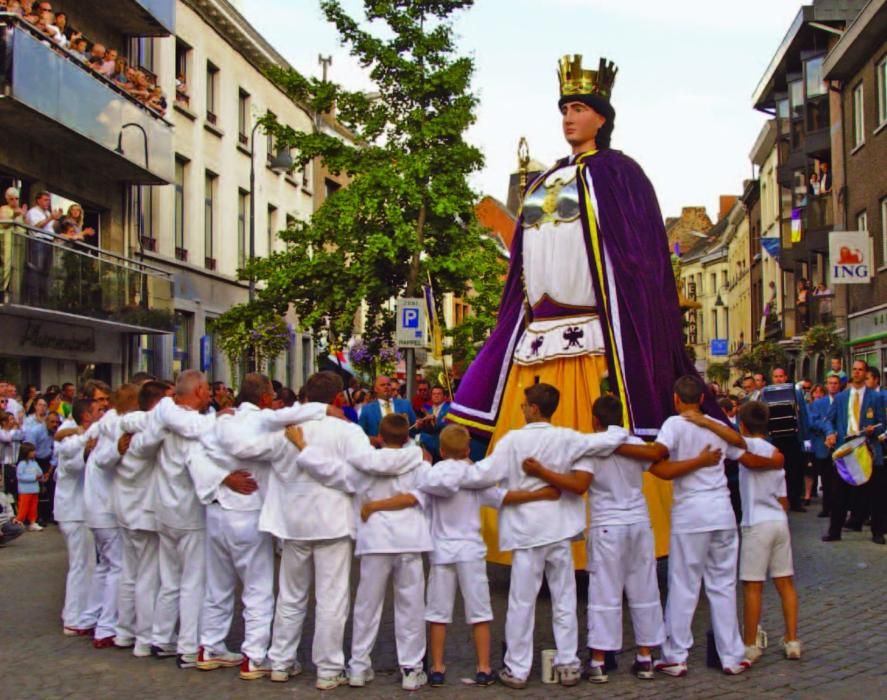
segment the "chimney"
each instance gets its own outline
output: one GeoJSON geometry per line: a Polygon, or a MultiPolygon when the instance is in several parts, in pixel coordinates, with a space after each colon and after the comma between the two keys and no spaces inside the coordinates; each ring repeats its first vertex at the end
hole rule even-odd
{"type": "Polygon", "coordinates": [[[719,200],[719,209],[718,220],[725,218],[738,200],[738,195],[720,195],[719,200]]]}

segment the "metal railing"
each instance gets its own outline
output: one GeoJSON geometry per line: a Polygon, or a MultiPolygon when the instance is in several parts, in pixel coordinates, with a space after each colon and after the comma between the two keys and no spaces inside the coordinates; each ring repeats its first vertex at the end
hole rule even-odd
{"type": "Polygon", "coordinates": [[[16,221],[0,220],[0,296],[4,305],[15,305],[81,316],[138,328],[167,331],[173,328],[173,281],[169,273],[138,261],[84,243],[28,226],[16,221]]]}

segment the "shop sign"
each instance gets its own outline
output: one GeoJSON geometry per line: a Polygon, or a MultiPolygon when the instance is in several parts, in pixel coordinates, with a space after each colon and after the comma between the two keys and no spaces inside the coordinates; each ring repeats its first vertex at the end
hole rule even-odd
{"type": "Polygon", "coordinates": [[[96,349],[95,336],[93,329],[41,321],[29,320],[20,339],[20,346],[31,348],[35,350],[49,350],[76,353],[94,353],[96,349]]]}
{"type": "Polygon", "coordinates": [[[831,233],[829,237],[829,248],[831,275],[831,284],[867,284],[871,279],[873,267],[873,248],[871,239],[866,231],[841,231],[831,233]]]}

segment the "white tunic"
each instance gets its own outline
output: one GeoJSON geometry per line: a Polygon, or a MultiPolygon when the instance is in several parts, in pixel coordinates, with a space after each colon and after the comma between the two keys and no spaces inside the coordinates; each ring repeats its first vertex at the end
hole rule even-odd
{"type": "MultiPolygon", "coordinates": [[[[583,434],[545,422],[535,422],[507,433],[496,446],[492,455],[468,468],[462,485],[469,488],[490,486],[497,482],[506,490],[536,490],[548,485],[538,478],[528,476],[522,469],[523,460],[533,456],[549,469],[563,474],[580,467],[589,456],[608,455],[625,440],[625,435],[610,433],[583,434]]],[[[585,528],[585,506],[582,497],[565,491],[557,501],[539,501],[513,506],[502,507],[499,517],[499,546],[502,551],[539,547],[579,536],[585,528]]]]}
{"type": "MultiPolygon", "coordinates": [[[[742,527],[749,527],[760,522],[773,521],[787,521],[787,514],[777,499],[788,497],[784,469],[749,469],[740,463],[739,472],[739,487],[742,506],[742,527]]],[[[768,458],[773,456],[776,448],[763,438],[746,437],[747,451],[753,454],[768,458]]]]}
{"type": "MultiPolygon", "coordinates": [[[[97,426],[93,425],[83,434],[69,436],[57,444],[56,486],[54,500],[54,518],[60,522],[83,522],[85,518],[84,499],[84,480],[85,462],[83,458],[83,452],[88,440],[97,435],[97,426]]],[[[58,430],[77,428],[77,424],[71,419],[66,419],[58,430]]]]}
{"type": "Polygon", "coordinates": [[[424,460],[421,448],[412,444],[399,449],[385,448],[353,455],[347,460],[337,460],[321,448],[309,443],[298,459],[299,465],[319,481],[329,486],[357,496],[354,500],[356,520],[363,503],[384,499],[403,493],[410,493],[418,499],[419,505],[399,510],[375,512],[367,521],[358,521],[355,555],[376,554],[390,554],[431,551],[432,545],[427,518],[423,510],[427,498],[417,487],[429,465],[424,460]]]}
{"type": "MultiPolygon", "coordinates": [[[[273,456],[268,490],[259,521],[259,528],[283,539],[309,541],[326,540],[356,536],[356,525],[351,496],[341,491],[324,486],[299,466],[297,462],[299,451],[279,432],[258,438],[270,442],[273,456]]],[[[324,418],[303,424],[302,428],[307,444],[324,449],[337,459],[344,459],[373,450],[368,438],[359,426],[333,417],[324,418]]]]}
{"type": "Polygon", "coordinates": [[[117,447],[120,417],[115,409],[109,409],[97,424],[98,440],[86,463],[84,486],[85,519],[88,527],[95,528],[112,528],[118,525],[116,517],[113,511],[111,496],[115,468],[120,457],[117,447]]]}
{"type": "MultiPolygon", "coordinates": [[[[127,452],[122,456],[115,469],[111,495],[112,509],[120,526],[134,530],[156,531],[156,524],[152,502],[154,470],[158,444],[152,448],[144,449],[134,437],[127,452]]],[[[149,419],[149,413],[142,411],[133,411],[120,418],[120,433],[140,434],[144,431],[149,419]]]]}
{"type": "Polygon", "coordinates": [[[723,452],[722,462],[712,466],[701,468],[673,480],[673,495],[671,527],[673,533],[693,533],[736,528],[735,516],[731,505],[724,468],[723,459],[739,459],[744,451],[729,445],[710,430],[695,425],[680,416],[671,416],[663,423],[655,441],[668,448],[670,461],[681,461],[696,457],[706,445],[723,452]]]}
{"type": "Polygon", "coordinates": [[[426,509],[429,513],[431,537],[434,546],[429,557],[432,564],[446,564],[482,560],[488,551],[480,533],[480,506],[487,506],[499,509],[506,491],[492,486],[486,489],[460,489],[459,485],[472,462],[465,460],[447,459],[439,462],[424,473],[418,485],[419,489],[431,497],[426,509]]]}

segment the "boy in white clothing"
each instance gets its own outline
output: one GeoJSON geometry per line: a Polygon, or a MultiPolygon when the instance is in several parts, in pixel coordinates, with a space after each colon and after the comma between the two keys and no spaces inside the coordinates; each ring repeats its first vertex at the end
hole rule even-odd
{"type": "MultiPolygon", "coordinates": [[[[756,644],[757,630],[760,619],[763,586],[769,573],[781,598],[785,624],[783,647],[786,659],[801,659],[801,644],[797,637],[798,601],[793,582],[793,567],[790,535],[786,513],[789,506],[783,469],[751,469],[741,463],[739,474],[739,484],[743,515],[741,524],[742,540],[740,555],[739,575],[743,588],[744,638],[747,659],[753,663],[763,654],[756,644]]],[[[739,413],[740,430],[745,438],[748,452],[764,457],[772,457],[778,450],[765,439],[770,412],[766,404],[752,400],[741,407],[739,413]]]]}
{"type": "MultiPolygon", "coordinates": [[[[662,647],[662,657],[654,667],[670,676],[685,676],[688,670],[686,661],[693,642],[691,625],[703,579],[711,611],[711,620],[717,651],[725,674],[734,675],[744,672],[749,666],[740,634],[736,610],[735,588],[738,545],[738,535],[723,464],[721,460],[718,464],[685,472],[653,471],[654,475],[673,481],[673,497],[669,559],[669,589],[665,616],[666,640],[662,647]]],[[[674,406],[678,415],[670,417],[663,423],[655,443],[649,447],[656,462],[667,457],[675,461],[686,460],[698,454],[701,445],[709,445],[727,458],[739,460],[744,454],[745,442],[741,435],[725,427],[719,434],[712,431],[718,422],[701,415],[704,387],[698,376],[686,375],[677,380],[674,386],[674,406]],[[700,426],[690,420],[693,416],[700,426]]],[[[746,461],[763,466],[771,462],[750,454],[746,461]]]]}
{"type": "Polygon", "coordinates": [[[307,446],[299,429],[291,428],[286,431],[300,451],[298,464],[320,482],[350,493],[359,493],[365,503],[407,493],[412,505],[420,506],[380,512],[374,517],[370,517],[375,511],[373,505],[364,505],[357,531],[355,555],[360,558],[361,573],[354,603],[352,646],[348,675],[351,687],[361,687],[374,679],[370,656],[377,637],[388,580],[392,573],[395,592],[395,631],[398,660],[402,673],[403,689],[416,690],[428,682],[421,665],[425,655],[424,598],[424,573],[421,553],[432,549],[427,519],[422,511],[425,496],[416,489],[421,473],[430,466],[425,462],[421,449],[414,445],[404,447],[409,437],[409,423],[402,414],[390,414],[382,419],[379,429],[384,448],[339,461],[323,449],[307,446]]]}
{"type": "MultiPolygon", "coordinates": [[[[588,646],[591,655],[587,676],[591,683],[605,683],[608,679],[604,669],[605,652],[622,649],[622,602],[624,594],[628,601],[638,652],[631,671],[642,680],[653,679],[653,666],[650,648],[661,644],[665,637],[656,569],[655,552],[647,503],[642,491],[643,473],[651,468],[651,462],[614,454],[607,458],[594,458],[580,463],[568,474],[555,473],[532,459],[524,462],[524,471],[561,489],[580,495],[588,491],[591,517],[587,540],[588,598],[588,646]]],[[[605,431],[624,436],[628,445],[643,445],[643,441],[629,434],[621,425],[623,413],[622,404],[616,397],[607,395],[597,399],[592,408],[595,432],[605,431]]],[[[687,463],[668,465],[672,469],[694,468],[718,464],[721,454],[707,448],[687,463]]],[[[661,463],[654,466],[661,470],[668,466],[661,463]]]]}
{"type": "MultiPolygon", "coordinates": [[[[581,496],[565,491],[558,502],[540,501],[503,509],[499,515],[499,550],[512,552],[511,580],[505,630],[506,643],[505,666],[498,676],[504,684],[513,688],[525,688],[532,663],[536,598],[545,575],[551,592],[552,620],[557,651],[554,662],[562,685],[575,686],[580,679],[580,662],[577,654],[578,638],[575,578],[571,544],[585,530],[585,504],[581,496]]],[[[526,475],[522,469],[523,460],[534,457],[553,471],[566,474],[589,456],[609,454],[625,441],[625,436],[608,433],[584,435],[573,430],[552,426],[551,418],[558,406],[560,395],[555,387],[540,382],[525,389],[525,403],[521,406],[527,423],[524,428],[511,431],[501,439],[490,456],[467,469],[461,485],[467,488],[487,487],[499,482],[502,487],[511,490],[531,490],[546,486],[545,481],[526,475]]]]}

